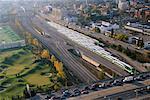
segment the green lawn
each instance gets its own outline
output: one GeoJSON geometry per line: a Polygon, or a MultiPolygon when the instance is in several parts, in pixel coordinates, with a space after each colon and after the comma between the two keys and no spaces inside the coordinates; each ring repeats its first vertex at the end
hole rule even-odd
{"type": "Polygon", "coordinates": [[[8,43],[12,42],[17,41],[22,39],[12,30],[10,26],[3,26],[1,27],[0,28],[0,43],[4,41],[7,43],[8,43]]]}
{"type": "Polygon", "coordinates": [[[49,72],[51,69],[51,67],[47,64],[42,65],[38,63],[33,63],[35,60],[35,55],[29,50],[25,49],[21,48],[23,49],[6,50],[2,52],[0,52],[0,67],[2,70],[1,66],[6,66],[9,68],[5,69],[4,68],[4,72],[0,73],[0,76],[4,76],[6,77],[2,80],[0,80],[0,85],[3,86],[7,87],[4,91],[0,92],[0,100],[2,100],[2,98],[6,98],[4,99],[9,100],[8,98],[9,98],[14,95],[23,95],[23,91],[25,88],[26,84],[31,84],[35,86],[35,87],[37,86],[52,85],[53,83],[51,82],[49,77],[45,75],[41,75],[41,72],[49,72]],[[20,75],[19,76],[19,77],[16,76],[20,75]]]}
{"type": "Polygon", "coordinates": [[[28,83],[33,84],[35,84],[39,86],[46,85],[50,84],[51,83],[48,77],[40,75],[41,74],[35,73],[37,74],[32,74],[27,76],[25,79],[26,79],[28,83]]]}

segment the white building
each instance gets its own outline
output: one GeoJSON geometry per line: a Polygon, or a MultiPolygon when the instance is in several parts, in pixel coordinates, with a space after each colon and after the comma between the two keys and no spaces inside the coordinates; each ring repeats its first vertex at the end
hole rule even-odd
{"type": "Polygon", "coordinates": [[[93,23],[92,26],[92,28],[95,28],[96,27],[100,29],[101,33],[104,33],[112,30],[112,29],[116,30],[119,29],[119,25],[115,24],[112,24],[108,22],[102,21],[101,24],[97,24],[93,23]]]}
{"type": "Polygon", "coordinates": [[[73,22],[77,22],[78,20],[78,18],[73,16],[69,17],[71,16],[66,16],[65,18],[64,16],[64,21],[65,19],[68,23],[73,22]]]}

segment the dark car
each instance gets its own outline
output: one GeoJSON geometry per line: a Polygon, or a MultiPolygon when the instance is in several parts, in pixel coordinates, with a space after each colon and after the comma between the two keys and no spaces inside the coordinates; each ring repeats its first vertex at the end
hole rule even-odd
{"type": "Polygon", "coordinates": [[[84,89],[85,90],[90,90],[89,86],[85,86],[84,89]]]}
{"type": "Polygon", "coordinates": [[[143,76],[141,75],[134,77],[134,80],[138,81],[142,81],[143,80],[143,76]]]}
{"type": "Polygon", "coordinates": [[[111,87],[112,86],[112,82],[114,81],[108,81],[110,82],[106,82],[105,85],[107,87],[111,87]]]}
{"type": "Polygon", "coordinates": [[[90,90],[92,90],[97,91],[99,88],[100,83],[95,83],[91,85],[90,90]]]}
{"type": "Polygon", "coordinates": [[[81,93],[79,89],[75,89],[74,91],[73,89],[74,95],[75,96],[79,96],[81,93]]]}
{"type": "Polygon", "coordinates": [[[144,79],[149,79],[150,78],[150,74],[147,74],[143,75],[144,79]]]}
{"type": "Polygon", "coordinates": [[[71,93],[67,90],[66,89],[63,93],[62,97],[66,97],[66,98],[70,97],[71,93]]]}
{"type": "Polygon", "coordinates": [[[122,80],[117,79],[113,81],[115,82],[112,83],[113,86],[121,86],[122,84],[122,80]]]}

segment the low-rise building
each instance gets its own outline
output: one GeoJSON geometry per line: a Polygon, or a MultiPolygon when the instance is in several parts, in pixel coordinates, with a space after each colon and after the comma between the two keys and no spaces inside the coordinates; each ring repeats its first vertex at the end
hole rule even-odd
{"type": "Polygon", "coordinates": [[[99,28],[102,34],[103,33],[113,30],[111,29],[115,30],[119,29],[119,25],[115,24],[117,23],[113,24],[112,24],[108,22],[103,21],[100,23],[95,23],[97,24],[94,23],[92,24],[93,28],[99,28]]]}
{"type": "Polygon", "coordinates": [[[150,26],[146,25],[144,25],[137,23],[132,23],[128,22],[127,25],[124,26],[125,29],[129,30],[140,33],[147,35],[150,35],[150,26]]]}
{"type": "Polygon", "coordinates": [[[64,17],[64,20],[68,22],[69,23],[75,22],[75,24],[78,20],[78,18],[74,16],[68,16],[64,17]]]}
{"type": "Polygon", "coordinates": [[[135,11],[134,17],[140,19],[147,21],[149,20],[150,16],[150,8],[144,7],[145,8],[141,8],[136,10],[135,11]]]}
{"type": "Polygon", "coordinates": [[[142,38],[134,36],[132,36],[128,38],[128,43],[138,45],[139,42],[142,41],[142,38]]]}

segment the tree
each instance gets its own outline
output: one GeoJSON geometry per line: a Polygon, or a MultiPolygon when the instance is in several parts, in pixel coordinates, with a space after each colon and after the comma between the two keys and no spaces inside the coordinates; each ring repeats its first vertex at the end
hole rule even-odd
{"type": "Polygon", "coordinates": [[[141,40],[138,41],[137,46],[142,48],[144,46],[144,42],[142,38],[141,40]]]}
{"type": "Polygon", "coordinates": [[[32,37],[30,33],[26,32],[25,33],[25,38],[27,43],[30,44],[32,43],[32,37]]]}
{"type": "Polygon", "coordinates": [[[41,58],[45,58],[49,59],[50,57],[48,50],[46,50],[44,49],[41,53],[41,58]]]}
{"type": "Polygon", "coordinates": [[[99,28],[96,27],[92,30],[94,30],[94,32],[100,33],[101,32],[99,28]]]}
{"type": "Polygon", "coordinates": [[[53,62],[57,60],[56,59],[54,55],[52,55],[50,61],[53,63],[55,63],[53,62]]]}
{"type": "Polygon", "coordinates": [[[120,45],[118,45],[117,48],[118,51],[122,52],[123,50],[122,46],[120,45]]]}
{"type": "Polygon", "coordinates": [[[116,34],[115,33],[114,38],[121,41],[124,41],[128,39],[128,36],[124,34],[116,34]]]}
{"type": "Polygon", "coordinates": [[[23,28],[20,23],[19,20],[15,19],[15,24],[22,32],[23,30],[23,28]]]}
{"type": "Polygon", "coordinates": [[[58,82],[54,84],[54,90],[56,90],[56,91],[60,89],[61,88],[61,84],[58,82]]]}
{"type": "Polygon", "coordinates": [[[32,40],[32,44],[36,46],[39,46],[39,43],[37,39],[36,38],[32,40]]]}
{"type": "Polygon", "coordinates": [[[61,62],[59,62],[59,75],[63,78],[67,77],[66,76],[63,70],[63,63],[61,62]]]}
{"type": "Polygon", "coordinates": [[[110,37],[113,37],[114,33],[114,29],[111,29],[111,33],[110,37]]]}
{"type": "Polygon", "coordinates": [[[59,75],[63,78],[65,78],[65,74],[63,70],[63,63],[58,61],[54,61],[54,65],[56,69],[57,70],[59,75]]]}

